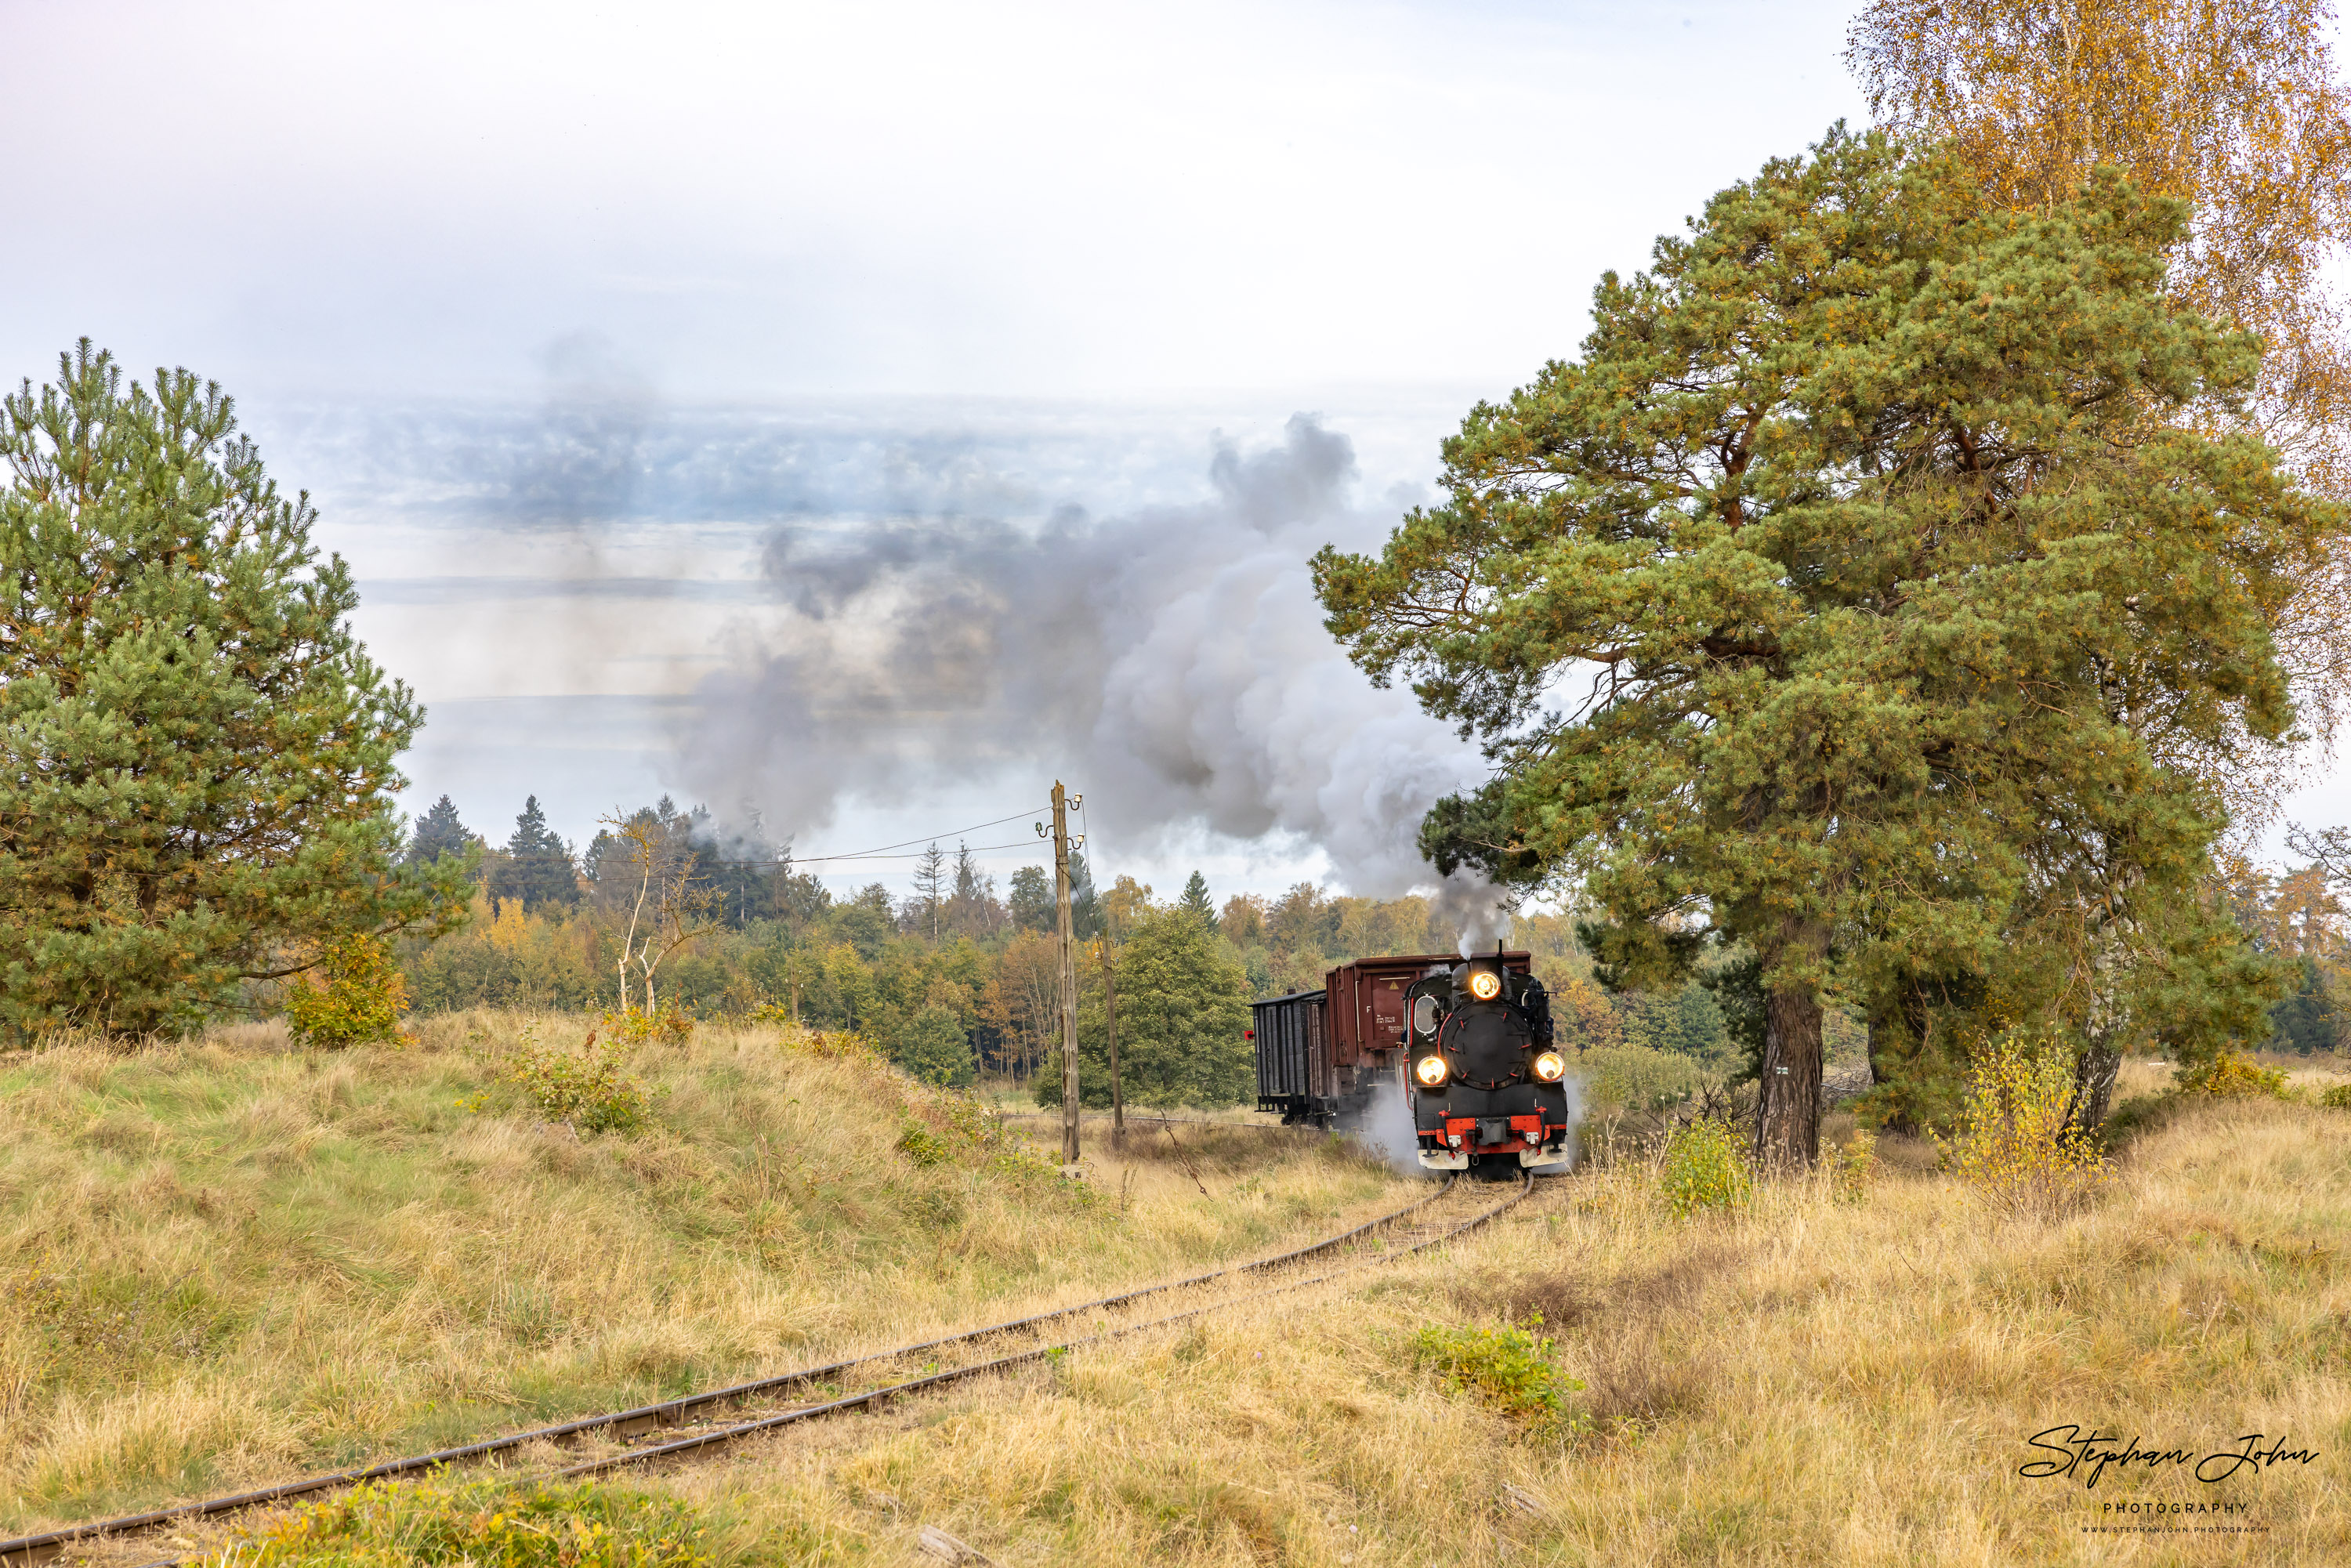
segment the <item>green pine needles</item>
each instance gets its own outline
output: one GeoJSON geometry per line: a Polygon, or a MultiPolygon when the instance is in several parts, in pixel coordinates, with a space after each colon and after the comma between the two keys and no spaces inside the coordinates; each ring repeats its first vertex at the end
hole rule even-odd
{"type": "Polygon", "coordinates": [[[152,389],[124,383],[118,365],[87,342],[61,359],[58,383],[0,399],[0,1035],[23,1039],[63,1027],[134,1034],[188,1026],[229,1002],[241,980],[284,976],[351,935],[444,928],[463,917],[469,856],[397,866],[396,759],[423,722],[422,706],[369,660],[345,619],[358,601],[346,565],[311,547],[312,508],[279,494],[219,388],[183,371],[158,371],[152,389]]]}
{"type": "Polygon", "coordinates": [[[1322,551],[1314,565],[1330,626],[1375,680],[1406,674],[1426,708],[1488,739],[1494,781],[1431,812],[1422,841],[1442,870],[1468,863],[1510,883],[1578,882],[1610,977],[1637,985],[1685,973],[1710,937],[1750,945],[1765,997],[1755,1153],[1770,1165],[1817,1157],[1823,999],[1839,996],[1890,1020],[1994,992],[2104,1051],[2151,1035],[2190,1052],[2260,1022],[2269,972],[2198,893],[2223,816],[2214,765],[2288,744],[2294,716],[2272,632],[2299,581],[2346,531],[2342,508],[2313,496],[2229,420],[2258,369],[2258,341],[2166,296],[2164,269],[2188,213],[2103,172],[2064,204],[2020,214],[1986,200],[1951,161],[1838,129],[1806,158],[1779,161],[1712,199],[1687,235],[1659,240],[1650,272],[1601,281],[1583,352],[1471,413],[1445,446],[1447,502],[1409,515],[1377,558],[1322,551]]]}

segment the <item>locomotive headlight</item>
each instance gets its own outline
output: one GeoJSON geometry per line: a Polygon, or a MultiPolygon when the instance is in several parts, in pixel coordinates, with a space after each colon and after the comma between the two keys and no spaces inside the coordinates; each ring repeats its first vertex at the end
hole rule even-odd
{"type": "Polygon", "coordinates": [[[1543,1082],[1557,1083],[1563,1076],[1566,1065],[1562,1055],[1556,1051],[1547,1050],[1537,1055],[1532,1064],[1533,1074],[1543,1082]]]}
{"type": "Polygon", "coordinates": [[[1470,975],[1469,988],[1474,998],[1482,1001],[1491,1001],[1499,996],[1502,988],[1500,977],[1493,971],[1481,969],[1470,975]]]}
{"type": "Polygon", "coordinates": [[[1448,1077],[1449,1067],[1442,1055],[1431,1054],[1420,1058],[1415,1064],[1414,1072],[1416,1080],[1423,1087],[1435,1088],[1442,1086],[1448,1077]]]}

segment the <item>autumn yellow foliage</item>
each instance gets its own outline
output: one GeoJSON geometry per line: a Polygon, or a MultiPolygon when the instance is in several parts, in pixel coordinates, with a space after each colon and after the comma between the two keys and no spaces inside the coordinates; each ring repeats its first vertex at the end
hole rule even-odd
{"type": "Polygon", "coordinates": [[[1984,1049],[1970,1070],[1959,1127],[1949,1140],[1937,1137],[1946,1166],[1995,1210],[2053,1213],[2076,1204],[2094,1188],[2105,1159],[2095,1139],[2071,1124],[2074,1074],[2069,1054],[2045,1042],[2032,1046],[2010,1038],[1984,1049]]]}
{"type": "Polygon", "coordinates": [[[407,1009],[406,984],[386,941],[365,935],[352,936],[327,949],[315,969],[296,977],[285,995],[285,1009],[290,1031],[296,1040],[314,1046],[339,1047],[398,1038],[400,1017],[407,1009]]]}

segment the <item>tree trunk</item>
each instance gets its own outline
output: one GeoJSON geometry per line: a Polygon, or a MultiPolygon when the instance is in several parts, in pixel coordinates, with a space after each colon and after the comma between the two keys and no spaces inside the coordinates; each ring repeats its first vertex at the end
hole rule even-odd
{"type": "Polygon", "coordinates": [[[1793,989],[1771,991],[1767,997],[1765,1041],[1760,1082],[1755,1153],[1759,1164],[1768,1168],[1803,1168],[1817,1160],[1823,1070],[1822,1007],[1809,991],[1793,989]]]}
{"type": "Polygon", "coordinates": [[[1883,1084],[1890,1078],[1889,1065],[1896,1052],[1895,1042],[1898,1032],[1907,1032],[1897,998],[1882,996],[1874,999],[1866,1023],[1866,1043],[1872,1086],[1883,1084]]]}
{"type": "Polygon", "coordinates": [[[2118,1075],[2122,1052],[2102,1038],[2086,1046],[2076,1064],[2073,1102],[2069,1116],[2069,1126],[2085,1135],[2095,1134],[2108,1114],[2113,1089],[2118,1075]]]}
{"type": "MultiPolygon", "coordinates": [[[[1823,1009],[1815,993],[1800,982],[1785,982],[1766,993],[1764,1042],[1759,1082],[1754,1151],[1757,1163],[1765,1169],[1807,1169],[1817,1161],[1823,1073],[1823,1009]]],[[[1826,931],[1792,922],[1783,939],[1781,954],[1823,953],[1827,944],[1826,931]]]]}

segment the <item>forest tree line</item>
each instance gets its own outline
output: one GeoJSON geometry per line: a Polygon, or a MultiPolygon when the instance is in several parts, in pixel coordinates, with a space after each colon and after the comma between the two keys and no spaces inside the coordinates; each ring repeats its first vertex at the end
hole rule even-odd
{"type": "MultiPolygon", "coordinates": [[[[653,830],[681,873],[673,894],[693,935],[656,971],[653,1004],[710,1017],[767,1011],[812,1028],[859,1031],[911,1069],[956,1083],[983,1073],[1058,1086],[1054,884],[1048,866],[1021,866],[1003,884],[965,851],[935,844],[917,860],[912,893],[899,897],[877,882],[839,897],[779,847],[664,800],[622,820],[653,830]]],[[[1243,893],[1215,904],[1198,873],[1172,898],[1122,874],[1103,889],[1077,853],[1071,903],[1080,956],[1081,1077],[1089,1101],[1106,1092],[1107,995],[1117,988],[1123,1070],[1139,1103],[1238,1103],[1253,1093],[1243,1011],[1249,999],[1320,988],[1329,967],[1369,955],[1453,952],[1458,935],[1429,899],[1348,897],[1302,883],[1274,897],[1243,893]]],[[[475,835],[445,796],[417,821],[409,859],[469,858],[475,865],[474,919],[455,934],[404,944],[402,963],[413,1005],[427,1011],[486,1006],[591,1011],[619,1006],[623,925],[644,879],[612,824],[578,851],[549,828],[534,797],[503,844],[475,835]]],[[[1724,963],[1667,988],[1608,988],[1565,914],[1521,913],[1511,936],[1552,991],[1563,1035],[1579,1048],[1662,1052],[1733,1082],[1753,1072],[1752,1050],[1730,1019],[1741,1004],[1724,963]]],[[[2294,971],[2295,987],[2271,1011],[2272,1048],[2332,1051],[2346,1042],[2339,1003],[2351,967],[2341,909],[2318,865],[2279,876],[2240,864],[2231,885],[2233,908],[2253,942],[2294,971]]],[[[1866,1025],[1841,1009],[1830,1018],[1831,1054],[1847,1060],[1867,1052],[1866,1025]]]]}

